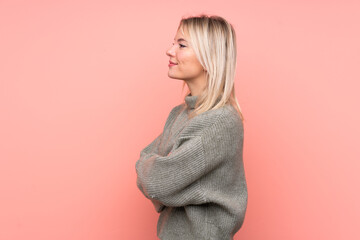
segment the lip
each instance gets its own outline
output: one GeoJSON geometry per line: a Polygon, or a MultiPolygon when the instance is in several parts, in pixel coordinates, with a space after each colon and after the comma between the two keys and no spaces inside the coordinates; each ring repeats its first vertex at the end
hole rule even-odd
{"type": "Polygon", "coordinates": [[[178,64],[171,61],[170,60],[168,66],[170,67],[173,66],[178,64]]]}

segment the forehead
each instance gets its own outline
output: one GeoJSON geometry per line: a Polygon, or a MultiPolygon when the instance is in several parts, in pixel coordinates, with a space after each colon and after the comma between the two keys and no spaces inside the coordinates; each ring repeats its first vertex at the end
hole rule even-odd
{"type": "Polygon", "coordinates": [[[186,35],[185,37],[182,33],[180,28],[179,28],[175,36],[174,40],[180,42],[178,41],[183,41],[187,42],[188,40],[186,35]]]}

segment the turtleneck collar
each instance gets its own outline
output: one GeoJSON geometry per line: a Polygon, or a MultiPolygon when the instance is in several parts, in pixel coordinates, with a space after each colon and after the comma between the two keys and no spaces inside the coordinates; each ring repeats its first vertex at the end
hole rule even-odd
{"type": "Polygon", "coordinates": [[[190,92],[185,98],[185,102],[188,108],[190,109],[194,109],[195,107],[196,101],[198,96],[192,96],[190,92]]]}
{"type": "MultiPolygon", "coordinates": [[[[196,108],[195,107],[195,106],[198,96],[192,96],[190,92],[185,98],[185,102],[187,106],[187,108],[192,109],[196,108]]],[[[221,96],[219,96],[216,101],[215,104],[216,104],[221,100],[221,96]]]]}

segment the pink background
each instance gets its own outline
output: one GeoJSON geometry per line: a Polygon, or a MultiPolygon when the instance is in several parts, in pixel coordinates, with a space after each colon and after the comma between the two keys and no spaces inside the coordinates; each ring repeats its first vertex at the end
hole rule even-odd
{"type": "Polygon", "coordinates": [[[173,41],[181,16],[203,13],[221,15],[231,22],[237,31],[238,57],[236,92],[245,117],[244,161],[249,195],[247,212],[244,224],[234,239],[259,240],[360,239],[359,226],[360,209],[359,178],[360,162],[359,129],[360,77],[360,1],[295,0],[199,1],[103,1],[26,1],[0,0],[0,240],[81,240],[156,239],[156,227],[158,216],[149,200],[145,198],[137,188],[135,166],[140,150],[160,133],[170,110],[182,100],[185,92],[181,92],[182,81],[167,77],[169,57],[164,54],[173,41]]]}

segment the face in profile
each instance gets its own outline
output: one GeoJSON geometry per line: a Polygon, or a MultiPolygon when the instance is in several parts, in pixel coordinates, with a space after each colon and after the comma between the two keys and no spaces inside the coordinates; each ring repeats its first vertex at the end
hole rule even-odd
{"type": "Polygon", "coordinates": [[[184,36],[179,28],[175,36],[173,45],[168,49],[166,53],[169,57],[169,64],[168,77],[176,79],[181,79],[187,81],[195,81],[198,79],[204,79],[204,72],[203,68],[197,58],[190,44],[188,36],[184,36]]]}

